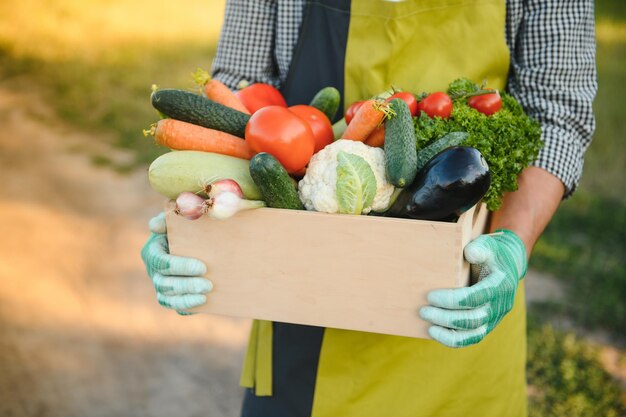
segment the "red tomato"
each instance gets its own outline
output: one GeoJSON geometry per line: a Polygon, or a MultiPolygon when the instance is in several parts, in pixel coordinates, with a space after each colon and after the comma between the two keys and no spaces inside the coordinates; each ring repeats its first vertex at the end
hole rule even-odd
{"type": "Polygon", "coordinates": [[[287,107],[286,102],[279,90],[269,84],[259,83],[254,83],[236,92],[235,94],[245,107],[253,114],[261,108],[272,105],[287,107]]]}
{"type": "Polygon", "coordinates": [[[327,145],[334,141],[334,135],[331,124],[327,116],[321,111],[313,106],[305,105],[297,105],[289,107],[289,110],[306,121],[309,125],[314,135],[315,143],[314,153],[316,153],[327,145]]]}
{"type": "Polygon", "coordinates": [[[344,116],[346,124],[349,124],[356,113],[365,101],[365,100],[361,101],[358,101],[351,104],[346,110],[344,116]]]}
{"type": "Polygon", "coordinates": [[[442,92],[435,92],[422,99],[418,104],[418,112],[423,111],[431,118],[438,116],[445,119],[449,117],[452,111],[453,104],[451,98],[446,94],[442,92]]]}
{"type": "Polygon", "coordinates": [[[285,107],[279,106],[268,106],[259,110],[252,115],[245,129],[245,139],[254,153],[267,152],[274,156],[285,168],[290,173],[297,172],[306,166],[314,152],[315,142],[313,132],[306,122],[285,107]]]}
{"type": "Polygon", "coordinates": [[[494,93],[475,96],[470,97],[467,102],[469,106],[486,115],[492,115],[497,112],[502,108],[502,101],[500,96],[498,92],[494,93]]]}
{"type": "Polygon", "coordinates": [[[386,100],[388,102],[395,98],[399,98],[405,102],[410,110],[411,116],[416,116],[418,112],[418,103],[414,95],[409,92],[396,92],[386,100]]]}

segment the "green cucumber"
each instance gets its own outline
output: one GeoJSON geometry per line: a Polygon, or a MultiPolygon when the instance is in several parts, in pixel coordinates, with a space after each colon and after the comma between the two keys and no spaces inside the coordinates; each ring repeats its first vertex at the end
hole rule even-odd
{"type": "Polygon", "coordinates": [[[251,116],[238,111],[213,101],[203,96],[188,91],[173,89],[155,90],[151,96],[152,105],[155,109],[169,117],[174,119],[217,130],[231,134],[239,137],[244,138],[245,134],[245,127],[251,116]]]}
{"type": "Polygon", "coordinates": [[[310,103],[310,105],[318,109],[324,113],[332,123],[335,117],[340,104],[340,93],[336,88],[332,87],[325,87],[318,92],[314,97],[310,103]]]}
{"type": "Polygon", "coordinates": [[[303,210],[304,208],[299,198],[294,182],[285,169],[275,157],[268,153],[263,152],[256,155],[250,160],[249,169],[250,175],[260,190],[267,207],[299,210],[303,210]]]}
{"type": "Polygon", "coordinates": [[[417,172],[417,153],[415,145],[415,133],[413,121],[410,111],[406,103],[400,99],[392,99],[390,102],[391,109],[395,112],[395,116],[385,122],[385,141],[384,146],[387,177],[390,182],[397,187],[402,188],[412,183],[417,172]]]}
{"type": "Polygon", "coordinates": [[[149,167],[149,182],[153,189],[168,198],[174,199],[183,191],[198,193],[206,198],[206,194],[201,192],[205,186],[215,181],[225,179],[232,179],[239,184],[246,199],[255,200],[261,199],[261,193],[250,176],[247,160],[220,154],[196,151],[176,151],[164,154],[157,158],[149,167]]]}
{"type": "Polygon", "coordinates": [[[417,152],[417,171],[421,170],[428,162],[431,159],[445,149],[451,147],[460,145],[469,137],[469,133],[465,132],[450,132],[434,142],[427,146],[417,152]]]}

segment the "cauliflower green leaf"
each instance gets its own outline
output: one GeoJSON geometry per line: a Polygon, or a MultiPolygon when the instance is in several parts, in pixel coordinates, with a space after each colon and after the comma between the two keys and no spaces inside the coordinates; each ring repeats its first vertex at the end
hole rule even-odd
{"type": "Polygon", "coordinates": [[[367,161],[360,156],[341,151],[337,155],[337,172],[336,195],[339,209],[339,213],[360,215],[364,209],[368,207],[373,203],[377,188],[376,178],[372,169],[367,161]]]}

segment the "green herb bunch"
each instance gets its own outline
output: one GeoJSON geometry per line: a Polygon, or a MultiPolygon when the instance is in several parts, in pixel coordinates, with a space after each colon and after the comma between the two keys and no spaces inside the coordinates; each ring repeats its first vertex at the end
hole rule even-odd
{"type": "Polygon", "coordinates": [[[447,92],[453,100],[453,110],[449,119],[431,118],[424,113],[414,119],[416,132],[416,144],[418,151],[448,133],[456,131],[464,131],[471,135],[462,145],[474,147],[482,153],[488,163],[491,174],[491,186],[483,199],[489,210],[496,210],[500,207],[503,193],[517,190],[517,175],[527,166],[535,160],[542,146],[540,125],[536,121],[527,116],[515,98],[503,92],[500,92],[503,104],[502,109],[491,116],[487,116],[468,106],[466,102],[468,97],[475,94],[485,88],[465,79],[459,79],[450,84],[447,92]]]}

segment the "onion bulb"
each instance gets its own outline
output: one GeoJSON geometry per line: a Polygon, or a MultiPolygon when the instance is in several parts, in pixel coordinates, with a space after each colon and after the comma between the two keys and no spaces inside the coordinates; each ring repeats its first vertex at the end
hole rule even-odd
{"type": "Polygon", "coordinates": [[[176,202],[175,213],[182,216],[187,219],[192,220],[197,219],[207,212],[209,206],[208,201],[197,195],[191,192],[183,192],[177,197],[176,202]]]}

